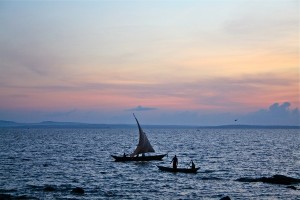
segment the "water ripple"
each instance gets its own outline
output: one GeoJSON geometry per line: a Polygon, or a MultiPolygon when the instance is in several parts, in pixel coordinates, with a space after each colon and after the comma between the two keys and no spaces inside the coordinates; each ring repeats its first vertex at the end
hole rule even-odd
{"type": "Polygon", "coordinates": [[[300,192],[282,187],[260,183],[253,184],[233,181],[241,177],[260,177],[281,174],[296,178],[300,177],[299,146],[300,142],[298,130],[252,129],[144,129],[155,149],[160,153],[169,153],[164,161],[125,163],[114,162],[110,155],[116,153],[131,152],[138,140],[137,130],[129,128],[121,129],[7,129],[0,129],[0,194],[8,194],[17,197],[24,195],[28,197],[43,199],[178,199],[217,199],[227,195],[235,199],[296,199],[300,192]],[[186,167],[192,158],[200,169],[198,174],[176,174],[159,171],[156,164],[170,166],[170,162],[175,153],[179,159],[179,166],[186,167]],[[71,193],[72,189],[80,186],[86,192],[81,197],[71,193]]]}

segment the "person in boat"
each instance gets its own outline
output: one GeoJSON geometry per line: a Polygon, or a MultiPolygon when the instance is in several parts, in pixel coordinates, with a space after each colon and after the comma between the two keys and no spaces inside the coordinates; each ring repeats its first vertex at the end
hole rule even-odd
{"type": "Polygon", "coordinates": [[[177,156],[175,155],[172,160],[171,163],[173,163],[173,169],[177,169],[178,161],[177,156]]]}
{"type": "Polygon", "coordinates": [[[191,169],[195,170],[193,169],[195,169],[195,165],[192,159],[191,161],[191,169]]]}

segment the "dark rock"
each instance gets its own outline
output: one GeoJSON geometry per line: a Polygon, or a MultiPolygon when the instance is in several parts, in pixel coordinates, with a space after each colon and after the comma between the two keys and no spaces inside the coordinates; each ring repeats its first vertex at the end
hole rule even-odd
{"type": "Polygon", "coordinates": [[[274,175],[274,176],[269,178],[263,177],[261,178],[261,182],[275,184],[279,184],[288,185],[298,183],[300,183],[300,179],[293,178],[281,175],[274,175]]]}
{"type": "Polygon", "coordinates": [[[82,188],[78,187],[74,188],[71,192],[71,193],[76,194],[84,194],[84,190],[82,188]]]}
{"type": "Polygon", "coordinates": [[[49,192],[55,191],[55,188],[51,186],[46,186],[44,189],[44,191],[49,192]]]}
{"type": "Polygon", "coordinates": [[[11,200],[12,198],[12,196],[8,194],[0,194],[0,200],[11,200]]]}
{"type": "Polygon", "coordinates": [[[231,200],[229,196],[226,196],[220,199],[221,200],[231,200]]]}
{"type": "Polygon", "coordinates": [[[236,179],[236,181],[243,182],[259,182],[259,179],[251,178],[238,178],[240,179],[236,179]]]}
{"type": "Polygon", "coordinates": [[[237,181],[244,182],[259,182],[275,184],[291,185],[292,184],[300,183],[300,179],[293,178],[282,175],[274,175],[273,177],[269,177],[255,178],[243,178],[237,179],[237,181]]]}

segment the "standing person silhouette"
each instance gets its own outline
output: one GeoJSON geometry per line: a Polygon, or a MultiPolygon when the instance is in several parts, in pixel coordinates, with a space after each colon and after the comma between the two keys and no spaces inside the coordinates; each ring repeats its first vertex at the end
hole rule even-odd
{"type": "Polygon", "coordinates": [[[171,163],[173,162],[173,169],[177,169],[178,161],[177,157],[175,156],[177,155],[175,155],[172,160],[171,163]]]}
{"type": "Polygon", "coordinates": [[[195,165],[192,159],[191,161],[191,169],[195,170],[193,169],[195,169],[195,165]]]}

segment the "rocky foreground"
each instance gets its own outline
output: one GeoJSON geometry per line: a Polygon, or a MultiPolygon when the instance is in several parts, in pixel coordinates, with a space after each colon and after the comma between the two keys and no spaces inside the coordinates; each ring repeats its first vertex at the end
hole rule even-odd
{"type": "Polygon", "coordinates": [[[260,182],[274,184],[290,185],[300,183],[300,179],[289,177],[282,175],[275,175],[271,177],[252,178],[241,178],[237,179],[237,181],[244,182],[260,182]]]}

